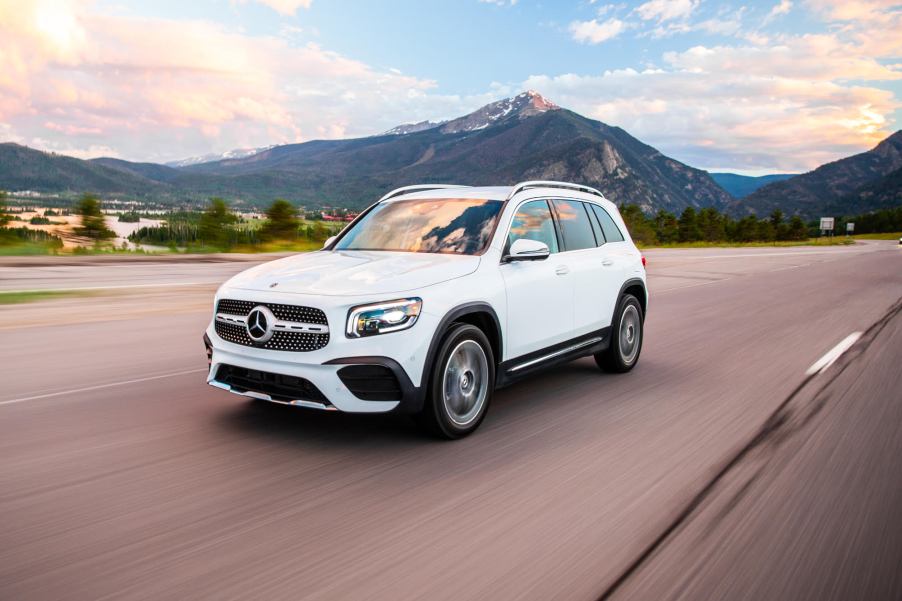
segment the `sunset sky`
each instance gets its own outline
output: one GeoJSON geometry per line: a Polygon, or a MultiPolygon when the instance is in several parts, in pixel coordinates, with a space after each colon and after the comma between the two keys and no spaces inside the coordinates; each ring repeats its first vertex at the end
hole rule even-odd
{"type": "Polygon", "coordinates": [[[660,0],[614,4],[599,0],[460,0],[452,1],[224,0],[158,1],[0,0],[0,139],[80,157],[112,156],[132,160],[163,161],[238,148],[375,134],[403,122],[454,117],[501,98],[532,88],[560,105],[624,129],[667,154],[696,167],[752,173],[797,172],[869,148],[902,125],[902,0],[783,0],[727,3],[710,0],[660,0]]]}

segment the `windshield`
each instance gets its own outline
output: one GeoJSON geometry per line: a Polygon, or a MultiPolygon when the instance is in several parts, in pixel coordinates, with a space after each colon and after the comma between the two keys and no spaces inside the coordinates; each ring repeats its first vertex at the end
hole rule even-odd
{"type": "Polygon", "coordinates": [[[336,244],[335,250],[376,250],[433,253],[477,254],[483,251],[489,242],[503,203],[498,200],[458,198],[391,201],[376,206],[351,228],[336,244]]]}

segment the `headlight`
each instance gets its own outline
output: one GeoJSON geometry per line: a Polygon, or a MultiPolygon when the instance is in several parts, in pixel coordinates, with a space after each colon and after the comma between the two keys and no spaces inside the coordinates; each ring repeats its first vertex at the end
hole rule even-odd
{"type": "Polygon", "coordinates": [[[350,310],[346,330],[347,337],[361,337],[387,333],[403,330],[412,327],[417,320],[421,310],[422,302],[421,298],[410,298],[358,306],[354,307],[350,310]]]}

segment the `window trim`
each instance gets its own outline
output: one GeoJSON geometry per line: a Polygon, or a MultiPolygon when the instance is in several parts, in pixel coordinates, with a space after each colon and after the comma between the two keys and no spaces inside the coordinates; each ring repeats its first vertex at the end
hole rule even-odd
{"type": "Polygon", "coordinates": [[[585,205],[587,201],[568,197],[553,197],[548,199],[556,220],[560,237],[559,246],[564,249],[560,251],[561,253],[572,252],[577,252],[591,250],[599,247],[596,236],[591,224],[591,218],[588,214],[588,209],[583,205],[583,209],[586,213],[586,217],[589,223],[593,238],[596,242],[596,246],[573,249],[568,249],[563,234],[563,229],[559,224],[558,220],[557,209],[554,203],[549,201],[558,200],[572,202],[585,205]]]}
{"type": "Polygon", "coordinates": [[[599,248],[608,243],[607,242],[603,229],[598,219],[595,211],[592,207],[592,203],[584,202],[585,207],[590,219],[596,238],[598,248],[599,248]]]}
{"type": "Polygon", "coordinates": [[[551,217],[558,248],[557,252],[551,252],[552,255],[563,253],[563,247],[562,236],[553,205],[548,198],[540,196],[541,197],[528,198],[518,203],[513,212],[505,232],[501,255],[500,263],[505,263],[504,259],[507,255],[509,251],[509,243],[511,230],[515,217],[524,205],[533,202],[543,202],[545,203],[551,217]]]}
{"type": "MultiPolygon", "coordinates": [[[[620,237],[620,240],[607,240],[607,236],[605,236],[606,242],[607,243],[625,242],[627,238],[626,237],[621,230],[619,226],[608,211],[601,205],[596,203],[590,203],[604,212],[613,224],[620,237]]],[[[604,235],[603,227],[599,218],[599,225],[602,229],[602,234],[604,235]]],[[[596,214],[596,219],[598,218],[596,214]]]]}

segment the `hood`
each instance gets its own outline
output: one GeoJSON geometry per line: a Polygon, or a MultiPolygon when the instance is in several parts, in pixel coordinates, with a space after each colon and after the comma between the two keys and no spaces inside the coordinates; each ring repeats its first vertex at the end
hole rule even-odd
{"type": "Polygon", "coordinates": [[[481,257],[464,255],[375,251],[322,251],[293,256],[263,264],[247,270],[233,277],[226,285],[234,288],[272,292],[325,295],[379,295],[413,290],[464,276],[476,270],[481,257]]]}

